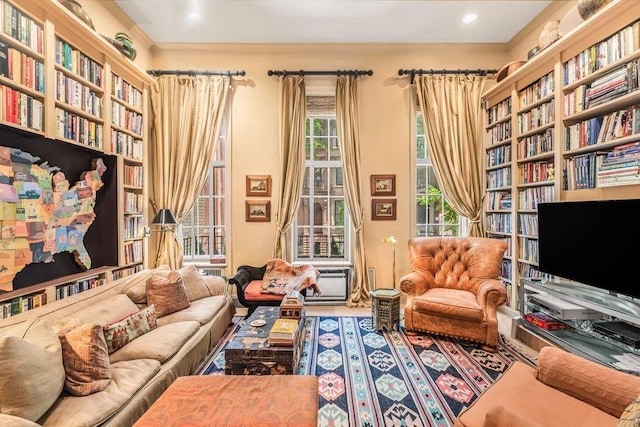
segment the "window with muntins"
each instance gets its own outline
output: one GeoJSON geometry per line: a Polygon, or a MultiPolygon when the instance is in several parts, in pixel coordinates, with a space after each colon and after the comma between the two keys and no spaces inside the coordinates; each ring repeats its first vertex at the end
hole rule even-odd
{"type": "Polygon", "coordinates": [[[337,128],[334,109],[327,107],[335,97],[308,97],[307,103],[305,175],[301,199],[293,234],[294,245],[294,259],[302,261],[348,261],[348,234],[345,227],[348,223],[348,214],[345,202],[342,161],[338,143],[337,128]]]}
{"type": "Polygon", "coordinates": [[[416,117],[415,152],[416,159],[415,216],[416,220],[415,231],[415,237],[434,236],[459,236],[462,230],[461,218],[450,206],[441,190],[436,178],[429,152],[422,113],[418,111],[416,117]]]}
{"type": "Polygon", "coordinates": [[[225,200],[227,176],[226,157],[226,149],[228,148],[227,127],[224,122],[206,182],[190,212],[186,216],[181,225],[180,229],[183,248],[183,262],[205,264],[222,265],[226,264],[227,242],[227,232],[226,205],[225,200]]]}

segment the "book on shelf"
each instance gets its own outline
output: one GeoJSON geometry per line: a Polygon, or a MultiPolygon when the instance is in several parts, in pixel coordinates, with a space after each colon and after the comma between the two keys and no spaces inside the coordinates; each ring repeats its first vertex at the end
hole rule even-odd
{"type": "Polygon", "coordinates": [[[302,322],[297,319],[277,318],[270,330],[268,337],[268,344],[274,346],[293,346],[296,340],[297,331],[302,322]]]}

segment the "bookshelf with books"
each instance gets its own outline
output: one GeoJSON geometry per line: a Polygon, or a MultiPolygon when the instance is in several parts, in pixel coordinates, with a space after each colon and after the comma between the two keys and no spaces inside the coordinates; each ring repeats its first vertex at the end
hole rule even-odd
{"type": "MultiPolygon", "coordinates": [[[[514,130],[510,152],[513,157],[510,186],[496,190],[511,195],[512,228],[505,235],[510,241],[517,265],[513,272],[512,283],[519,284],[521,278],[547,277],[537,269],[537,204],[546,201],[601,200],[637,198],[640,193],[640,93],[638,89],[640,61],[640,2],[614,0],[483,93],[483,99],[490,108],[509,96],[515,107],[504,121],[510,121],[514,130]]],[[[486,172],[487,182],[485,223],[489,237],[496,237],[501,229],[494,226],[499,197],[495,195],[494,180],[491,175],[495,154],[492,150],[494,117],[487,114],[486,172]]],[[[518,291],[514,290],[510,307],[519,308],[518,291]]]]}
{"type": "MultiPolygon", "coordinates": [[[[35,135],[62,155],[73,156],[78,153],[110,159],[109,173],[113,183],[109,185],[109,205],[106,217],[117,218],[109,222],[110,229],[99,232],[113,235],[113,260],[97,263],[97,267],[79,273],[75,270],[66,273],[59,268],[36,283],[21,283],[11,291],[0,294],[0,305],[19,296],[37,300],[25,305],[30,306],[41,303],[39,294],[45,292],[48,301],[55,300],[56,286],[71,281],[71,289],[84,289],[83,281],[94,278],[98,269],[109,268],[109,274],[100,273],[100,280],[111,280],[147,268],[146,244],[148,203],[148,184],[145,172],[148,131],[149,89],[153,81],[146,71],[127,58],[99,34],[75,16],[57,0],[0,0],[0,125],[3,131],[30,138],[35,135]]],[[[35,153],[44,161],[48,157],[35,153]]]]}
{"type": "Polygon", "coordinates": [[[485,206],[486,219],[485,224],[488,237],[499,239],[508,242],[508,247],[502,262],[500,277],[506,288],[509,302],[513,297],[513,254],[511,240],[513,218],[512,193],[512,128],[512,98],[510,93],[499,96],[497,102],[490,103],[486,111],[487,126],[486,124],[487,142],[485,149],[486,156],[485,171],[487,192],[485,206]]]}

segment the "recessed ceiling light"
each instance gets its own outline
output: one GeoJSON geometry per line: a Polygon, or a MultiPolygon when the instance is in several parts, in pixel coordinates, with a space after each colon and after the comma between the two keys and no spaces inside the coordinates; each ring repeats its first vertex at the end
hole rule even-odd
{"type": "Polygon", "coordinates": [[[475,21],[477,18],[477,14],[475,13],[468,13],[463,17],[462,21],[465,23],[469,23],[475,21]]]}

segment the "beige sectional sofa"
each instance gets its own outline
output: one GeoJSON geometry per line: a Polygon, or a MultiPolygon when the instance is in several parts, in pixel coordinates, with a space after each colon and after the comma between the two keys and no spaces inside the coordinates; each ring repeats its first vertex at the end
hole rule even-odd
{"type": "Polygon", "coordinates": [[[205,283],[195,295],[186,282],[190,302],[189,307],[157,319],[157,327],[133,340],[109,355],[111,381],[104,390],[84,396],[74,396],[61,389],[59,382],[61,368],[64,377],[62,353],[56,329],[70,320],[105,325],[115,322],[146,306],[145,282],[153,274],[167,275],[168,267],[146,270],[133,275],[0,321],[0,363],[2,367],[0,378],[0,426],[131,426],[177,377],[192,374],[219,340],[232,321],[235,309],[222,277],[185,275],[185,280],[201,280],[205,283]]]}

